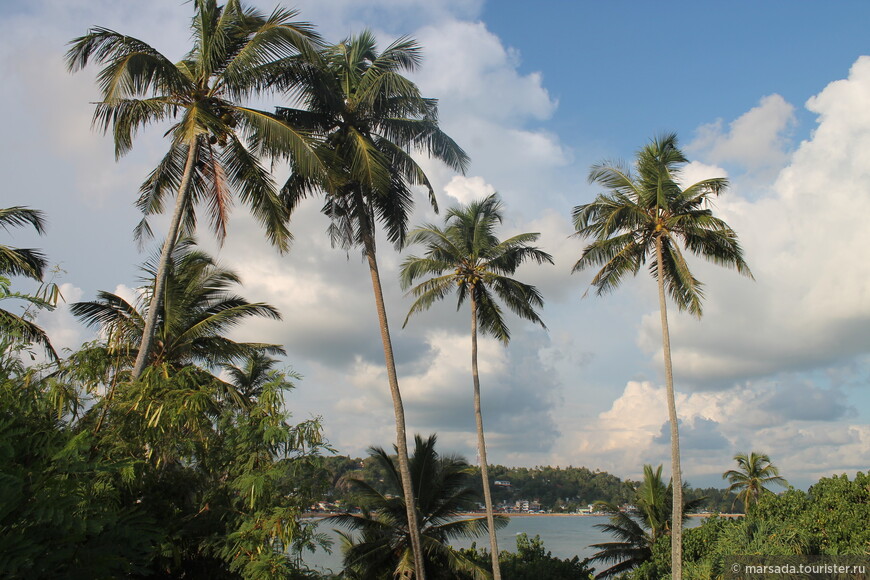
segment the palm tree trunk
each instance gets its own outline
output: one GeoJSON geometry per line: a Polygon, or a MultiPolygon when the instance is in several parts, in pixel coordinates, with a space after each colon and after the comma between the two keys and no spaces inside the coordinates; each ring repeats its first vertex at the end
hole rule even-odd
{"type": "Polygon", "coordinates": [[[672,505],[671,558],[672,580],[682,580],[682,515],[683,507],[681,470],[677,414],[676,410],[671,357],[671,353],[664,284],[662,246],[661,237],[656,237],[656,248],[658,283],[664,359],[668,409],[670,428],[672,464],[672,488],[673,492],[672,505]]]}
{"type": "Polygon", "coordinates": [[[481,408],[480,386],[478,369],[477,316],[477,302],[474,296],[474,289],[471,291],[471,314],[472,367],[474,398],[474,407],[477,431],[479,461],[489,534],[493,575],[493,580],[501,580],[501,574],[499,562],[499,552],[494,521],[494,514],[489,483],[488,465],[481,408]]]}
{"type": "Polygon", "coordinates": [[[404,410],[400,392],[382,290],[376,258],[373,234],[363,222],[363,238],[365,254],[368,262],[379,321],[390,391],[393,403],[396,425],[398,460],[408,520],[408,527],[415,564],[415,579],[425,580],[425,562],[423,555],[414,491],[409,465],[404,410]]]}
{"type": "Polygon", "coordinates": [[[144,370],[153,347],[153,341],[156,328],[157,316],[162,304],[169,261],[176,245],[184,208],[187,204],[197,155],[197,140],[188,145],[186,162],[176,198],[176,202],[169,229],[164,242],[155,279],[155,285],[148,309],[139,350],[132,373],[133,380],[138,380],[144,370]]]}

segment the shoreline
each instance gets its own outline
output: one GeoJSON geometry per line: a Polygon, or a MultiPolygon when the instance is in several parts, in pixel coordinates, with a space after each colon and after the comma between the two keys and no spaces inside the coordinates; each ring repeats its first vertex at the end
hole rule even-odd
{"type": "MultiPolygon", "coordinates": [[[[560,517],[599,518],[610,517],[610,514],[549,513],[502,512],[495,512],[495,515],[501,515],[511,517],[560,517]]],[[[314,519],[320,519],[346,512],[307,512],[302,514],[301,518],[314,519]]],[[[734,518],[743,517],[745,514],[724,514],[720,513],[716,514],[694,514],[687,514],[687,518],[703,518],[715,516],[726,518],[734,518]]],[[[485,516],[485,512],[465,512],[465,513],[456,514],[460,517],[478,517],[485,516]]]]}

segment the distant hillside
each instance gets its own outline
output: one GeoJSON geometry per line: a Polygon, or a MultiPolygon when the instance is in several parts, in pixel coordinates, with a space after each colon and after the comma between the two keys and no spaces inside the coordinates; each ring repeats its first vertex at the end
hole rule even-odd
{"type": "MultiPolygon", "coordinates": [[[[541,510],[546,511],[571,513],[599,501],[605,501],[619,505],[630,501],[639,482],[628,480],[624,481],[612,474],[583,467],[559,467],[539,466],[531,468],[517,468],[494,465],[490,467],[490,482],[501,482],[492,486],[494,504],[513,506],[520,501],[538,502],[541,510]]],[[[379,470],[377,464],[369,458],[364,459],[337,456],[324,458],[324,471],[328,473],[331,482],[326,499],[330,501],[340,501],[345,505],[355,505],[355,500],[341,481],[348,476],[365,480],[377,487],[384,481],[384,473],[379,470]]],[[[721,489],[711,488],[700,489],[688,488],[685,494],[686,499],[707,497],[700,510],[724,513],[741,510],[741,502],[735,502],[734,494],[721,489]]],[[[479,471],[475,468],[477,475],[473,480],[478,492],[482,495],[479,471]]]]}

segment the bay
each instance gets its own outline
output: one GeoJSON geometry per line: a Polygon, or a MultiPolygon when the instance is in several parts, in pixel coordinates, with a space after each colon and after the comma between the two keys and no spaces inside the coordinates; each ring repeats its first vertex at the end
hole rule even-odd
{"type": "MultiPolygon", "coordinates": [[[[508,525],[497,533],[500,550],[516,551],[516,537],[525,532],[529,537],[540,536],[546,550],[556,557],[563,559],[579,556],[581,560],[594,554],[598,550],[588,547],[592,544],[613,541],[612,537],[594,526],[608,523],[608,516],[515,515],[510,517],[508,525]]],[[[325,533],[335,542],[331,555],[322,550],[303,555],[303,561],[314,569],[338,571],[342,568],[340,546],[336,534],[328,522],[320,522],[317,531],[325,533]]],[[[469,548],[473,543],[488,549],[489,538],[485,535],[475,540],[459,539],[453,541],[452,546],[459,548],[469,548]]],[[[703,518],[693,517],[687,520],[686,527],[694,527],[702,523],[703,518]]]]}

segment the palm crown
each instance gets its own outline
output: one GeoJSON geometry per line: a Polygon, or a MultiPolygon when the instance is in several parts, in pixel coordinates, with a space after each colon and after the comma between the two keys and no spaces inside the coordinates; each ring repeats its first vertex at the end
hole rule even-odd
{"type": "MultiPolygon", "coordinates": [[[[38,249],[18,248],[0,244],[0,300],[9,299],[24,300],[30,306],[52,309],[60,293],[55,284],[42,285],[36,295],[26,294],[12,291],[9,276],[22,276],[41,281],[47,264],[46,258],[38,249]]],[[[19,339],[26,343],[35,343],[42,346],[50,359],[57,360],[58,356],[44,330],[26,316],[18,315],[0,307],[0,337],[4,341],[8,339],[19,339]]],[[[44,234],[45,226],[42,212],[21,206],[0,208],[0,229],[7,230],[12,227],[31,226],[40,234],[44,234]]],[[[3,350],[10,345],[3,342],[3,350]]]]}
{"type": "MultiPolygon", "coordinates": [[[[213,0],[196,0],[196,13],[191,23],[193,47],[184,59],[175,64],[145,42],[102,27],[95,27],[86,35],[73,40],[66,57],[69,70],[77,71],[93,60],[105,65],[97,77],[103,100],[95,105],[94,124],[105,132],[112,130],[117,157],[129,152],[135,134],[147,125],[168,120],[173,122],[166,134],[171,140],[170,150],[142,186],[138,203],[146,215],[161,212],[165,197],[179,189],[189,161],[193,161],[190,199],[184,201],[186,234],[191,234],[196,220],[192,207],[201,201],[206,205],[211,226],[220,239],[224,238],[233,190],[265,227],[270,241],[280,249],[287,250],[290,238],[284,210],[268,171],[259,164],[258,154],[284,155],[290,152],[297,156],[297,165],[314,172],[317,162],[304,135],[266,112],[243,106],[238,103],[263,89],[277,62],[310,53],[318,38],[308,23],[293,22],[296,12],[278,9],[267,16],[242,6],[238,0],[230,0],[222,8],[213,0]]],[[[136,231],[141,237],[151,233],[145,220],[136,231]]]]}
{"type": "MultiPolygon", "coordinates": [[[[616,505],[605,502],[598,503],[603,511],[611,515],[610,524],[596,524],[596,527],[613,536],[616,541],[596,544],[589,546],[601,549],[589,559],[592,561],[613,565],[597,574],[595,578],[606,578],[625,572],[652,558],[652,548],[658,538],[669,533],[672,527],[671,513],[672,481],[665,485],[662,476],[662,465],[653,471],[652,465],[644,465],[644,478],[637,490],[634,503],[638,511],[633,514],[624,512],[616,505]]],[[[685,503],[681,512],[683,519],[687,518],[687,513],[699,506],[705,498],[698,498],[685,503]]]]}
{"type": "Polygon", "coordinates": [[[323,51],[320,62],[301,74],[298,68],[289,68],[279,81],[288,87],[297,107],[278,108],[279,117],[320,137],[318,152],[320,158],[326,160],[329,170],[321,179],[297,169],[293,158],[294,172],[282,191],[291,212],[302,198],[321,191],[327,195],[323,210],[332,220],[330,231],[333,242],[345,248],[364,243],[364,237],[372,233],[376,218],[383,224],[389,240],[400,247],[404,243],[408,218],[413,205],[413,185],[426,187],[432,206],[437,208],[432,184],[410,153],[418,149],[442,161],[453,169],[463,172],[469,160],[462,149],[438,127],[437,100],[422,97],[415,84],[401,74],[415,70],[421,59],[420,47],[414,40],[402,37],[379,53],[372,32],[365,31],[323,51]]]}
{"type": "Polygon", "coordinates": [[[736,498],[743,502],[746,511],[752,503],[757,503],[760,496],[765,492],[771,493],[767,488],[770,483],[786,487],[788,483],[783,477],[779,476],[779,469],[772,464],[769,456],[763,453],[752,452],[748,454],[739,453],[733,457],[738,465],[738,470],[727,470],[723,475],[723,479],[727,479],[730,484],[728,491],[739,490],[736,498]]]}
{"type": "Polygon", "coordinates": [[[576,236],[592,238],[593,242],[585,248],[572,271],[578,271],[594,265],[602,266],[591,282],[599,294],[607,293],[618,286],[626,273],[635,274],[648,259],[655,256],[657,239],[661,245],[663,271],[659,273],[657,259],[650,260],[650,272],[656,279],[662,273],[670,295],[680,310],[687,310],[699,318],[702,312],[703,286],[691,273],[679,245],[719,265],[735,268],[741,274],[752,277],[735,232],[722,220],[714,216],[710,207],[711,200],[728,186],[725,178],[706,179],[684,188],[679,185],[680,166],[688,161],[678,148],[676,135],[670,134],[653,140],[637,154],[635,174],[620,164],[601,164],[593,166],[589,175],[589,182],[604,186],[610,192],[598,196],[593,202],[575,207],[573,214],[576,236]]]}
{"type": "MultiPolygon", "coordinates": [[[[409,463],[415,485],[424,549],[427,554],[427,575],[436,578],[454,578],[463,571],[475,578],[488,578],[488,573],[450,547],[449,540],[459,538],[473,538],[486,531],[487,526],[485,518],[463,518],[462,514],[477,508],[477,499],[470,485],[472,470],[463,459],[453,456],[440,456],[435,450],[436,436],[432,435],[424,441],[418,434],[415,438],[415,450],[409,463]]],[[[353,578],[390,578],[409,571],[410,553],[405,505],[402,497],[393,495],[402,489],[401,478],[395,461],[382,448],[374,447],[369,451],[387,475],[386,494],[363,480],[353,479],[348,480],[360,497],[376,513],[340,514],[326,519],[361,534],[356,538],[344,534],[346,574],[353,578]]],[[[504,527],[509,522],[505,516],[498,516],[495,521],[496,528],[504,527]]]]}
{"type": "Polygon", "coordinates": [[[409,256],[402,265],[401,280],[403,287],[408,288],[419,278],[429,275],[435,276],[414,287],[411,292],[416,298],[405,320],[406,325],[411,315],[426,309],[436,301],[445,297],[455,288],[457,294],[457,309],[470,297],[477,306],[477,314],[481,330],[507,343],[511,337],[496,297],[502,300],[515,315],[546,327],[534,308],[543,306],[543,300],[537,288],[509,277],[527,260],[554,263],[551,255],[529,244],[539,239],[538,233],[523,233],[502,241],[495,236],[495,227],[502,222],[502,205],[497,195],[493,194],[482,200],[473,202],[467,206],[449,210],[445,218],[445,229],[429,224],[410,232],[409,243],[420,243],[426,247],[425,257],[409,256]]]}
{"type": "MultiPolygon", "coordinates": [[[[283,349],[275,345],[236,342],[223,335],[246,319],[252,317],[281,318],[275,307],[262,303],[251,303],[230,291],[230,287],[241,282],[236,274],[220,266],[207,254],[193,249],[191,242],[187,241],[176,247],[167,281],[166,296],[159,313],[155,348],[149,360],[150,365],[168,365],[177,369],[193,363],[213,367],[254,357],[264,352],[283,355],[283,349]]],[[[108,336],[114,337],[111,346],[118,354],[128,353],[128,357],[135,354],[143,333],[145,313],[116,294],[100,291],[96,301],[74,303],[70,310],[86,324],[103,328],[108,336]]],[[[145,265],[146,283],[153,279],[155,269],[153,261],[145,265]]],[[[146,286],[142,299],[143,306],[150,303],[150,286],[146,286]]]]}

